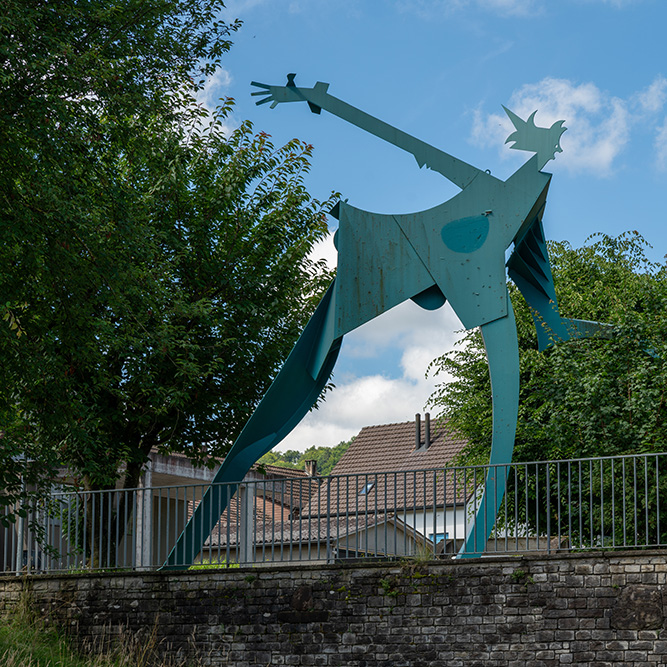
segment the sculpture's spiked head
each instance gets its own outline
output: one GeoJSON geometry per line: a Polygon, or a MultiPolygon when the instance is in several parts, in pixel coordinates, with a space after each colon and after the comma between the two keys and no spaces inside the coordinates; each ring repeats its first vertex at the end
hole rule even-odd
{"type": "Polygon", "coordinates": [[[515,131],[507,138],[505,143],[514,142],[509,148],[537,153],[538,169],[542,169],[547,162],[555,158],[555,153],[561,153],[560,139],[566,128],[563,120],[556,121],[550,128],[537,127],[533,119],[538,111],[534,111],[526,122],[510,110],[502,106],[515,127],[515,131]]]}

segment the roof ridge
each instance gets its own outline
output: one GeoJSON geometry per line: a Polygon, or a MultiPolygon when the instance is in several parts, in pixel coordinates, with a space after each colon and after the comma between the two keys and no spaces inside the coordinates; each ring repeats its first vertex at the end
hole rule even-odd
{"type": "MultiPolygon", "coordinates": [[[[396,426],[400,425],[415,424],[415,420],[414,419],[410,420],[406,420],[399,422],[393,422],[363,426],[361,429],[361,431],[372,428],[396,426]]],[[[432,426],[440,421],[447,423],[449,420],[445,417],[435,417],[430,419],[430,422],[432,426]]],[[[424,422],[423,417],[421,424],[423,428],[424,422]]]]}
{"type": "Polygon", "coordinates": [[[415,420],[406,420],[408,421],[386,423],[382,424],[378,424],[370,425],[362,427],[361,431],[368,429],[383,427],[401,426],[404,425],[415,424],[415,420]]]}

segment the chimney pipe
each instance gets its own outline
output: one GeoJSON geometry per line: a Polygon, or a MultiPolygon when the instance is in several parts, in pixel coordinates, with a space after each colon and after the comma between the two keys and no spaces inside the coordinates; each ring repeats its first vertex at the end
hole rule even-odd
{"type": "Polygon", "coordinates": [[[308,477],[313,477],[317,476],[317,460],[306,460],[304,463],[304,469],[308,477]]]}
{"type": "Polygon", "coordinates": [[[425,415],[425,442],[424,446],[427,450],[431,443],[430,428],[430,413],[426,412],[425,415]]]}
{"type": "Polygon", "coordinates": [[[421,445],[421,416],[419,412],[415,416],[415,449],[419,449],[421,445]]]}

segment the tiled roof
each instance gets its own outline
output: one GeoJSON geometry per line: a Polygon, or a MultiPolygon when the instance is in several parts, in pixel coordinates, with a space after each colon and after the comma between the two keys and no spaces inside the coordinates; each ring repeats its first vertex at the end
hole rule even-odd
{"type": "MultiPolygon", "coordinates": [[[[274,494],[280,502],[297,510],[308,504],[310,500],[319,489],[318,478],[309,476],[302,470],[292,469],[278,466],[267,465],[263,466],[264,473],[255,484],[256,493],[269,496],[274,494]]],[[[252,469],[257,473],[257,463],[252,469]]]]}
{"type": "MultiPolygon", "coordinates": [[[[306,495],[306,486],[299,481],[286,480],[284,484],[271,481],[266,484],[262,482],[251,484],[255,491],[254,500],[254,514],[256,523],[280,521],[286,521],[297,515],[302,503],[308,503],[312,494],[310,490],[310,479],[307,485],[309,495],[306,495]]],[[[220,523],[225,526],[229,523],[233,526],[239,526],[240,503],[237,492],[230,499],[220,518],[220,523]]],[[[192,516],[195,506],[191,500],[188,504],[188,516],[192,516]]],[[[214,530],[218,530],[217,525],[214,530]]]]}
{"type": "MultiPolygon", "coordinates": [[[[321,487],[319,492],[302,511],[302,516],[319,515],[327,511],[332,514],[384,511],[401,511],[453,504],[455,493],[459,501],[463,501],[464,491],[461,477],[455,478],[452,472],[444,473],[443,469],[466,446],[466,440],[445,425],[432,426],[431,443],[428,448],[423,446],[425,426],[421,427],[421,447],[416,449],[415,422],[404,422],[363,428],[333,470],[331,480],[321,487]],[[371,484],[366,493],[362,493],[363,488],[371,484]]],[[[468,493],[472,493],[472,480],[465,480],[470,483],[468,493]]]]}
{"type": "MultiPolygon", "coordinates": [[[[292,521],[278,522],[274,524],[257,522],[255,525],[254,540],[255,545],[266,544],[293,544],[315,542],[337,541],[368,527],[382,526],[386,521],[391,524],[395,523],[400,527],[404,524],[398,519],[380,514],[374,514],[345,517],[306,519],[292,521]]],[[[221,526],[221,530],[214,530],[204,546],[213,548],[237,545],[238,540],[238,532],[231,525],[228,534],[225,526],[221,526]]],[[[424,541],[424,537],[415,531],[411,533],[413,540],[424,541]]],[[[372,537],[367,540],[371,547],[375,544],[372,537]]]]}
{"type": "MultiPolygon", "coordinates": [[[[254,489],[254,522],[256,526],[270,526],[275,523],[298,523],[298,516],[302,507],[307,504],[320,487],[317,478],[307,477],[303,471],[293,470],[289,471],[298,474],[283,478],[282,473],[286,469],[272,465],[280,475],[272,478],[267,474],[267,478],[248,483],[248,487],[254,489]]],[[[218,522],[211,532],[216,535],[227,533],[228,527],[231,533],[236,533],[240,524],[240,504],[237,492],[236,493],[230,499],[218,522]]],[[[188,502],[188,515],[192,516],[194,508],[193,502],[188,502]]]]}
{"type": "Polygon", "coordinates": [[[421,470],[441,467],[451,462],[454,457],[459,454],[467,443],[465,439],[445,424],[436,426],[435,421],[431,425],[431,443],[428,449],[424,448],[425,426],[422,420],[420,440],[423,446],[419,449],[415,449],[415,421],[370,426],[363,428],[332,471],[332,475],[402,471],[407,470],[421,470]]]}
{"type": "MultiPolygon", "coordinates": [[[[255,523],[271,522],[278,521],[285,521],[289,520],[291,513],[290,506],[280,505],[278,497],[274,503],[270,497],[265,497],[256,495],[254,499],[254,511],[255,523]]],[[[228,506],[224,511],[220,519],[220,524],[225,527],[228,523],[235,527],[239,525],[240,518],[239,514],[240,510],[240,505],[237,494],[231,498],[228,506]]],[[[217,525],[214,530],[218,529],[217,525]]]]}
{"type": "Polygon", "coordinates": [[[252,468],[254,470],[261,468],[265,471],[265,476],[267,479],[278,478],[283,478],[296,479],[307,478],[306,472],[303,470],[274,465],[260,465],[259,463],[255,463],[252,468]]]}

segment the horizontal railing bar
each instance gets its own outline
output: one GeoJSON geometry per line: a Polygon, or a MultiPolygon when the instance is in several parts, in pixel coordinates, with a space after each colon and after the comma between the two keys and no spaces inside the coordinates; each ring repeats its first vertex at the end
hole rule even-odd
{"type": "Polygon", "coordinates": [[[213,484],[206,482],[105,490],[65,489],[63,484],[43,500],[24,505],[28,518],[18,518],[16,525],[0,526],[0,571],[19,573],[151,569],[161,566],[202,498],[211,487],[221,488],[220,505],[209,517],[200,516],[201,528],[213,521],[215,527],[194,559],[200,568],[218,563],[301,562],[362,558],[398,558],[422,549],[436,557],[454,556],[463,547],[468,553],[500,555],[536,551],[642,548],[667,545],[667,517],[662,517],[660,464],[667,454],[661,452],[560,460],[513,462],[506,464],[448,465],[423,469],[259,479],[213,484]],[[483,509],[485,493],[497,498],[497,520],[483,509]]]}
{"type": "Polygon", "coordinates": [[[309,479],[321,482],[337,478],[343,479],[371,475],[387,476],[397,474],[421,475],[425,473],[468,470],[495,469],[526,466],[566,464],[595,462],[628,459],[645,459],[666,456],[667,452],[618,455],[572,459],[562,459],[527,461],[513,461],[509,463],[461,465],[386,471],[380,472],[372,472],[346,473],[334,475],[307,477],[281,478],[261,480],[246,480],[223,482],[204,482],[189,484],[167,485],[101,490],[92,490],[78,489],[70,491],[53,492],[52,496],[72,494],[99,494],[129,492],[165,489],[185,489],[200,488],[205,490],[211,486],[232,486],[241,484],[258,485],[275,482],[282,485],[297,484],[309,479]]]}

